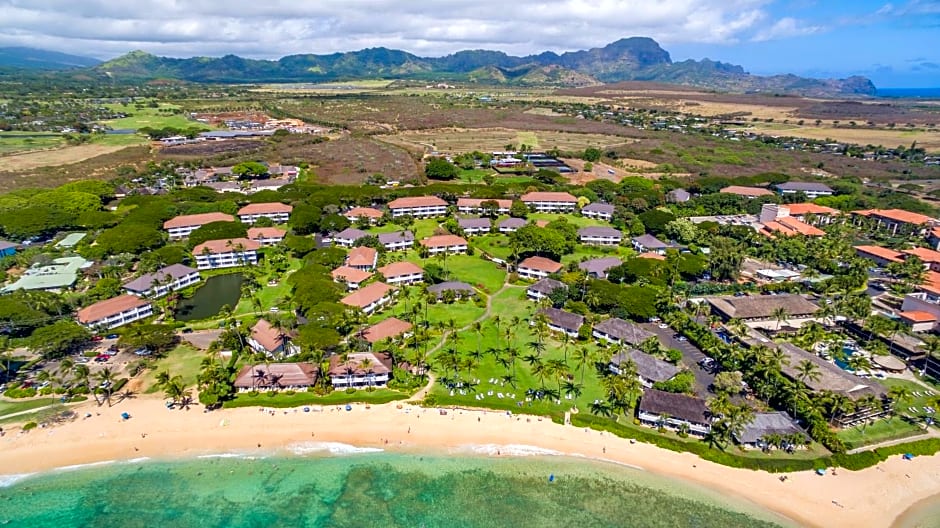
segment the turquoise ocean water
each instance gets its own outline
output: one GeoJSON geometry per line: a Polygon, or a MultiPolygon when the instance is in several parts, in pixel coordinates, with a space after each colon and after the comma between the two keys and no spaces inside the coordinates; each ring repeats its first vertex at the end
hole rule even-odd
{"type": "Polygon", "coordinates": [[[763,527],[789,525],[786,520],[742,503],[729,504],[726,499],[710,491],[625,467],[560,457],[493,458],[469,456],[370,453],[345,456],[210,457],[181,461],[137,461],[50,472],[22,479],[0,490],[0,524],[37,528],[100,527],[267,527],[439,527],[462,528],[493,527],[763,527]]]}

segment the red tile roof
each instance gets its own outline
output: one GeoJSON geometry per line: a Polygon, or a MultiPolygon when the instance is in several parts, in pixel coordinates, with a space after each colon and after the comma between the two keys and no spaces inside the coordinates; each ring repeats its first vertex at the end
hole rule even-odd
{"type": "Polygon", "coordinates": [[[206,249],[211,254],[219,254],[238,251],[239,244],[243,251],[258,250],[261,246],[259,242],[245,238],[236,238],[225,240],[213,240],[202,243],[193,248],[193,254],[198,256],[204,253],[206,249]]]}
{"type": "Polygon", "coordinates": [[[898,209],[888,209],[884,210],[878,209],[871,210],[865,210],[853,211],[854,214],[858,214],[864,216],[871,216],[890,220],[895,222],[919,225],[936,221],[933,217],[898,209]]]}
{"type": "Polygon", "coordinates": [[[353,284],[358,284],[370,278],[373,274],[370,272],[347,266],[342,266],[331,271],[331,275],[334,280],[343,280],[348,283],[353,284]]]}
{"type": "Polygon", "coordinates": [[[388,338],[396,337],[405,333],[412,329],[412,324],[394,317],[390,317],[368,328],[363,331],[363,337],[372,344],[388,338]]]}
{"type": "Polygon", "coordinates": [[[513,200],[505,199],[493,199],[471,198],[459,198],[457,201],[457,207],[481,207],[483,202],[496,202],[499,208],[510,208],[513,200]]]}
{"type": "Polygon", "coordinates": [[[548,273],[556,273],[562,269],[562,264],[547,258],[536,256],[527,258],[519,263],[518,267],[539,270],[548,273]]]}
{"type": "Polygon", "coordinates": [[[775,221],[767,222],[764,227],[770,231],[780,233],[786,235],[825,236],[825,232],[815,227],[805,223],[792,217],[780,217],[775,221]]]}
{"type": "Polygon", "coordinates": [[[902,262],[902,254],[890,249],[877,246],[861,245],[859,246],[854,246],[857,252],[863,256],[868,255],[874,256],[886,260],[894,262],[902,262]]]}
{"type": "Polygon", "coordinates": [[[365,246],[351,248],[347,256],[346,263],[349,266],[375,266],[377,255],[377,251],[373,248],[365,246]]]}
{"type": "Polygon", "coordinates": [[[372,353],[353,353],[347,355],[347,361],[343,363],[341,357],[335,354],[330,357],[328,374],[331,376],[345,376],[351,374],[361,376],[370,372],[373,374],[386,374],[391,372],[391,364],[387,357],[381,357],[372,353]],[[361,367],[367,358],[369,361],[369,365],[368,369],[361,367]]]}
{"type": "Polygon", "coordinates": [[[771,196],[775,193],[765,188],[763,188],[731,185],[720,190],[720,193],[734,194],[748,197],[771,196]]]}
{"type": "Polygon", "coordinates": [[[828,215],[839,214],[838,210],[832,208],[811,203],[801,203],[797,204],[789,204],[785,206],[789,209],[791,216],[800,216],[808,214],[821,215],[828,215]]]}
{"type": "Polygon", "coordinates": [[[383,213],[377,209],[366,207],[355,207],[346,212],[345,215],[347,217],[364,217],[377,219],[382,217],[383,213]]]}
{"type": "Polygon", "coordinates": [[[168,229],[175,228],[193,226],[199,226],[214,222],[224,221],[231,222],[235,221],[234,216],[219,212],[208,213],[188,215],[182,215],[166,221],[163,225],[164,229],[168,229]]]}
{"type": "Polygon", "coordinates": [[[463,238],[456,235],[436,235],[424,239],[419,242],[426,247],[443,247],[467,245],[467,241],[463,238]]]}
{"type": "Polygon", "coordinates": [[[418,196],[416,197],[405,197],[394,200],[387,205],[391,209],[406,208],[419,207],[446,206],[447,202],[440,198],[435,196],[418,196]]]}
{"type": "Polygon", "coordinates": [[[286,230],[273,227],[252,227],[247,230],[248,239],[255,240],[262,238],[283,238],[286,234],[286,230]]]}
{"type": "Polygon", "coordinates": [[[416,273],[423,273],[423,269],[419,266],[411,262],[404,261],[402,262],[395,262],[379,268],[378,271],[386,278],[399,277],[397,276],[410,275],[416,273]]]}
{"type": "Polygon", "coordinates": [[[278,387],[285,387],[310,386],[315,385],[318,375],[318,367],[310,363],[298,362],[300,363],[278,363],[251,365],[244,366],[238,373],[234,386],[238,388],[261,388],[270,387],[274,378],[276,378],[278,387]]]}
{"type": "Polygon", "coordinates": [[[279,349],[284,344],[286,333],[283,338],[281,332],[265,319],[259,319],[257,323],[251,328],[251,338],[262,346],[266,350],[273,353],[279,349]]]}
{"type": "Polygon", "coordinates": [[[636,258],[642,258],[658,260],[666,260],[666,257],[657,253],[653,252],[647,252],[636,255],[636,258]]]}
{"type": "Polygon", "coordinates": [[[915,248],[904,250],[903,253],[909,255],[916,256],[921,259],[925,263],[940,263],[940,252],[922,247],[915,247],[915,248]]]}
{"type": "Polygon", "coordinates": [[[118,314],[131,309],[141,307],[151,303],[148,301],[133,295],[121,295],[116,297],[95,303],[78,311],[77,316],[79,322],[85,324],[100,320],[109,316],[118,314]]]}
{"type": "Polygon", "coordinates": [[[910,311],[900,312],[899,315],[903,318],[915,323],[936,321],[937,317],[930,313],[925,311],[918,311],[910,311]]]}
{"type": "Polygon", "coordinates": [[[526,202],[558,202],[575,203],[577,202],[577,198],[569,193],[565,192],[531,192],[521,196],[521,201],[526,202]]]}
{"type": "Polygon", "coordinates": [[[394,290],[393,287],[381,282],[374,282],[352,293],[340,301],[344,304],[359,308],[363,308],[384,297],[390,292],[394,290]]]}
{"type": "Polygon", "coordinates": [[[277,202],[272,202],[270,203],[254,203],[245,206],[238,211],[238,215],[266,214],[287,213],[292,212],[293,206],[277,202]]]}

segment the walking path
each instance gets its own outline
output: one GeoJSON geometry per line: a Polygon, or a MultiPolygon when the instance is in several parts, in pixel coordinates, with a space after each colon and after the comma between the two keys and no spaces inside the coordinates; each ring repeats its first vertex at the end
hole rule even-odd
{"type": "Polygon", "coordinates": [[[884,447],[888,447],[913,441],[928,438],[936,438],[940,437],[940,432],[935,428],[928,428],[923,434],[908,436],[903,438],[885,441],[880,443],[867,445],[847,451],[848,454],[854,454],[859,452],[868,451],[884,447]]]}

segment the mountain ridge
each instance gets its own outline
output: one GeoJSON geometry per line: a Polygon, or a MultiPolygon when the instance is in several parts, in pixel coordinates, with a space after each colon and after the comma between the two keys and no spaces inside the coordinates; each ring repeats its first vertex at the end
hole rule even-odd
{"type": "Polygon", "coordinates": [[[57,70],[75,68],[93,67],[103,62],[93,58],[64,53],[29,47],[0,47],[0,66],[5,67],[39,70],[57,70]]]}

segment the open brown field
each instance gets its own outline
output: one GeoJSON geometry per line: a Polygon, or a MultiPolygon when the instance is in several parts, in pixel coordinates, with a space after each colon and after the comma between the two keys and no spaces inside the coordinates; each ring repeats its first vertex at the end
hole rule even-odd
{"type": "Polygon", "coordinates": [[[622,137],[600,134],[563,132],[547,130],[523,131],[506,128],[448,128],[431,130],[407,131],[392,135],[381,135],[378,139],[414,150],[421,149],[427,152],[435,151],[448,154],[477,151],[490,152],[504,150],[509,143],[517,147],[523,143],[537,150],[557,148],[563,151],[580,151],[590,147],[595,147],[603,150],[633,142],[622,137]]]}
{"type": "Polygon", "coordinates": [[[824,140],[829,138],[842,142],[856,143],[862,145],[879,145],[890,147],[901,145],[908,147],[914,142],[929,152],[940,152],[940,129],[926,130],[922,129],[914,130],[859,127],[855,128],[841,126],[837,128],[830,126],[800,126],[791,124],[759,123],[752,123],[746,130],[774,135],[799,137],[824,140]]]}
{"type": "Polygon", "coordinates": [[[17,171],[30,170],[43,167],[55,166],[75,163],[99,156],[119,151],[127,147],[98,144],[84,144],[86,145],[69,146],[56,149],[51,149],[10,155],[2,157],[2,166],[5,171],[17,171]]]}
{"type": "MultiPolygon", "coordinates": [[[[96,179],[106,180],[117,177],[116,168],[123,166],[140,166],[154,157],[149,146],[121,147],[109,147],[101,145],[85,145],[84,147],[104,147],[104,150],[97,150],[98,154],[78,161],[67,161],[59,165],[48,165],[15,171],[7,170],[0,172],[0,192],[5,192],[24,187],[40,187],[47,188],[59,186],[72,181],[96,179]]],[[[35,154],[48,154],[44,152],[35,154]]]]}
{"type": "Polygon", "coordinates": [[[304,153],[312,167],[318,183],[346,184],[362,184],[368,176],[378,173],[391,179],[414,182],[420,179],[418,165],[409,153],[401,148],[374,139],[349,137],[308,146],[304,153]]]}

